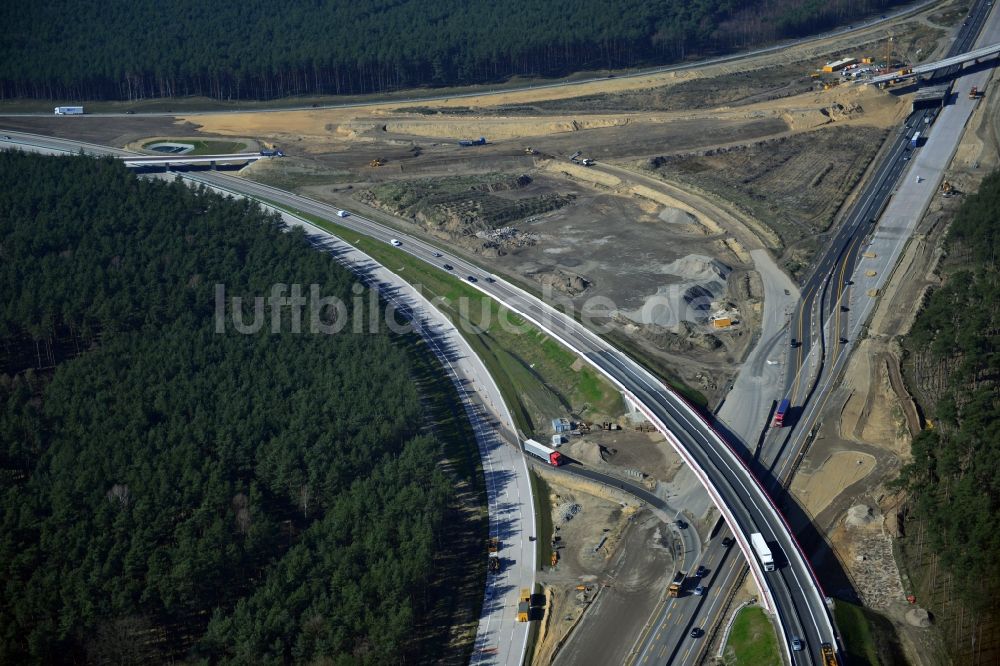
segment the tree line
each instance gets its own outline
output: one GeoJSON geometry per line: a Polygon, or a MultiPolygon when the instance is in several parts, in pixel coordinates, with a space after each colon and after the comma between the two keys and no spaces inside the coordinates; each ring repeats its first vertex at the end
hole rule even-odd
{"type": "Polygon", "coordinates": [[[997,521],[1000,505],[1000,402],[997,398],[1000,375],[1000,284],[997,271],[1000,252],[1000,171],[985,178],[978,192],[963,202],[950,227],[945,243],[944,283],[928,296],[904,344],[909,379],[933,402],[926,406],[934,428],[923,430],[912,442],[912,461],[903,467],[898,485],[907,490],[915,515],[923,521],[929,548],[939,556],[941,567],[954,578],[956,595],[969,608],[998,622],[1000,607],[996,601],[1000,592],[1000,532],[997,521]],[[943,381],[930,381],[922,368],[932,367],[943,381]]]}
{"type": "Polygon", "coordinates": [[[291,0],[278,7],[266,0],[142,2],[111,0],[96,4],[85,0],[12,0],[0,5],[0,15],[8,37],[0,42],[0,99],[33,98],[68,100],[135,100],[196,95],[222,99],[268,99],[297,95],[376,93],[416,86],[458,85],[499,81],[516,76],[556,76],[579,70],[633,67],[669,63],[695,56],[746,48],[774,40],[807,34],[884,10],[895,0],[621,0],[610,3],[600,0],[376,0],[365,2],[291,0]]]}
{"type": "Polygon", "coordinates": [[[181,184],[137,178],[111,159],[45,157],[0,151],[0,647],[2,663],[137,663],[194,660],[221,663],[289,663],[386,664],[412,660],[412,631],[427,602],[424,592],[443,542],[441,521],[454,490],[440,467],[442,444],[429,428],[412,374],[419,342],[392,333],[319,335],[274,333],[266,326],[256,333],[217,332],[213,285],[224,283],[229,295],[266,295],[272,283],[318,284],[323,294],[352,304],[352,277],[328,255],[314,251],[303,235],[255,206],[181,184]]]}

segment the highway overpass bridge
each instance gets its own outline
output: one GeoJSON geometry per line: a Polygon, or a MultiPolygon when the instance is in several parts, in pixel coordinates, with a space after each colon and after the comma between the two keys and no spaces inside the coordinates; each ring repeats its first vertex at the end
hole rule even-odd
{"type": "Polygon", "coordinates": [[[973,50],[937,61],[895,71],[874,77],[867,82],[871,84],[881,85],[915,77],[958,65],[963,65],[969,62],[977,62],[983,59],[995,56],[1000,53],[1000,43],[973,50]]]}
{"type": "Polygon", "coordinates": [[[163,168],[197,166],[206,167],[247,165],[262,159],[268,159],[273,156],[257,153],[243,153],[193,156],[177,155],[149,156],[120,156],[126,167],[134,168],[159,167],[163,168]]]}

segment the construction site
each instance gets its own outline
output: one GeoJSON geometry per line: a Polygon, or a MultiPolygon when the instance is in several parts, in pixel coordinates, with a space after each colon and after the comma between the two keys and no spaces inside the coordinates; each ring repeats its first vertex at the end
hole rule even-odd
{"type": "MultiPolygon", "coordinates": [[[[809,271],[886,141],[912,109],[915,92],[904,85],[864,85],[865,80],[933,60],[947,49],[949,30],[962,22],[967,5],[955,3],[914,12],[898,20],[776,51],[698,67],[561,86],[455,98],[262,113],[208,113],[169,117],[75,118],[74,137],[139,149],[153,141],[209,139],[281,147],[287,157],[253,163],[240,175],[332,204],[422,238],[607,326],[611,336],[699,393],[710,411],[718,407],[764,328],[764,293],[792,295],[775,273],[800,281],[809,271]]],[[[933,283],[943,219],[990,168],[997,167],[1000,124],[995,86],[960,93],[995,102],[980,106],[943,185],[867,331],[828,405],[790,489],[856,584],[865,606],[889,617],[912,664],[932,664],[943,648],[908,595],[893,554],[900,500],[886,485],[907,458],[910,439],[925,425],[901,379],[899,336],[906,334],[914,312],[897,304],[917,302],[933,283]]],[[[676,543],[661,514],[613,485],[574,478],[535,464],[553,527],[538,581],[542,591],[523,591],[518,620],[539,622],[532,664],[570,664],[585,653],[593,663],[620,663],[665,594],[674,575],[676,543]]],[[[700,485],[670,446],[640,416],[609,414],[607,423],[586,423],[569,413],[580,424],[558,449],[574,461],[678,504],[696,529],[709,532],[720,518],[700,485]]],[[[57,135],[64,130],[50,118],[11,118],[11,128],[57,135]]],[[[488,570],[499,571],[498,543],[486,543],[488,570]]],[[[755,594],[745,585],[734,604],[755,594]]]]}

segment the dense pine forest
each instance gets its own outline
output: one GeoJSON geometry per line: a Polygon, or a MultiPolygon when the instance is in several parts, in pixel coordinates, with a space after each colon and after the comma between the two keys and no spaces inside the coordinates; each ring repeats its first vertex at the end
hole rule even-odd
{"type": "Polygon", "coordinates": [[[0,99],[21,97],[69,100],[128,100],[195,95],[224,99],[266,99],[296,95],[370,93],[417,86],[456,85],[498,81],[514,76],[555,76],[578,70],[633,67],[673,62],[689,57],[744,48],[827,29],[886,9],[894,0],[614,0],[368,0],[359,3],[342,0],[235,0],[154,2],[150,0],[107,0],[97,3],[86,0],[10,0],[0,4],[0,16],[6,37],[0,42],[0,99]]]}
{"type": "Polygon", "coordinates": [[[442,517],[454,491],[441,466],[442,444],[429,426],[412,371],[421,345],[409,335],[272,333],[267,325],[257,334],[218,333],[214,319],[214,285],[224,283],[229,295],[267,295],[273,283],[319,284],[322,295],[352,299],[352,278],[327,255],[312,250],[303,235],[252,205],[167,182],[138,179],[112,160],[40,157],[0,151],[0,587],[0,663],[154,663],[191,659],[227,663],[289,663],[385,664],[405,662],[410,638],[427,601],[426,586],[442,541],[442,517]]]}
{"type": "Polygon", "coordinates": [[[904,468],[900,482],[908,491],[920,528],[907,528],[908,554],[922,558],[927,570],[955,581],[944,585],[940,577],[928,577],[922,594],[947,601],[956,597],[967,610],[962,621],[951,616],[948,639],[953,642],[955,663],[992,663],[1000,652],[982,653],[983,648],[997,650],[996,632],[1000,627],[1000,530],[997,523],[1000,505],[1000,283],[998,272],[1000,254],[1000,171],[986,177],[978,193],[964,201],[949,230],[943,267],[945,282],[928,297],[905,343],[907,375],[928,408],[933,428],[922,431],[912,444],[913,460],[904,468]]]}

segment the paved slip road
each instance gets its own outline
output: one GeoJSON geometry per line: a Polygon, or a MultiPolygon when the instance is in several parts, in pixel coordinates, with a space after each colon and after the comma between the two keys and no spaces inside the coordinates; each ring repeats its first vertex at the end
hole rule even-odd
{"type": "MultiPolygon", "coordinates": [[[[731,526],[744,555],[751,559],[751,572],[762,592],[762,604],[775,613],[788,662],[797,663],[817,663],[820,643],[838,642],[825,600],[809,566],[784,520],[741,460],[695,411],[646,370],[574,320],[562,314],[518,288],[499,279],[491,283],[481,278],[474,286],[497,299],[573,349],[614,382],[667,438],[709,491],[710,496],[731,526]],[[783,560],[783,567],[765,575],[750,550],[749,533],[761,532],[783,560]],[[803,637],[808,650],[792,654],[787,646],[792,636],[803,637]]],[[[331,217],[337,209],[275,188],[220,174],[203,173],[191,178],[235,192],[269,200],[324,217],[331,217]]],[[[434,258],[432,253],[439,250],[425,242],[356,216],[336,221],[361,233],[386,241],[394,237],[403,241],[403,249],[428,262],[447,261],[455,266],[457,274],[486,276],[482,269],[458,257],[434,258]]],[[[44,147],[77,150],[81,144],[42,137],[20,135],[22,140],[44,147]]]]}
{"type": "MultiPolygon", "coordinates": [[[[786,381],[792,404],[792,428],[769,432],[760,458],[772,489],[787,483],[827,395],[875,302],[866,292],[881,288],[937,188],[975,105],[981,101],[968,99],[967,92],[974,84],[983,89],[992,72],[992,65],[942,72],[932,82],[954,81],[953,91],[945,108],[913,111],[886,149],[879,164],[803,288],[803,300],[792,321],[792,337],[801,345],[791,349],[786,381]],[[920,148],[910,149],[910,140],[918,130],[925,141],[920,148]],[[875,258],[865,258],[864,253],[875,253],[875,258]],[[864,274],[872,269],[876,274],[870,277],[864,274]]],[[[970,8],[970,18],[960,30],[948,52],[949,56],[1000,40],[1000,15],[989,0],[979,0],[970,8]]]]}
{"type": "MultiPolygon", "coordinates": [[[[938,194],[940,184],[974,109],[982,100],[969,100],[967,94],[972,85],[983,89],[993,74],[993,68],[966,68],[956,78],[952,98],[929,127],[912,119],[907,123],[920,128],[927,142],[914,151],[895,186],[890,200],[876,227],[863,237],[858,238],[850,261],[843,262],[841,268],[844,279],[839,279],[827,302],[826,311],[835,313],[823,330],[828,351],[823,372],[813,397],[803,410],[792,440],[792,447],[798,447],[817,420],[838,376],[846,363],[855,341],[861,336],[878,300],[868,295],[871,290],[882,291],[932,198],[938,194]]],[[[982,0],[972,10],[985,21],[976,45],[994,43],[1000,40],[1000,12],[982,0]]],[[[787,476],[791,462],[787,458],[774,465],[776,479],[787,476]]]]}
{"type": "MultiPolygon", "coordinates": [[[[525,461],[520,451],[513,420],[498,388],[482,362],[448,319],[407,282],[346,242],[296,216],[280,211],[287,225],[303,227],[315,248],[332,254],[366,284],[377,289],[381,295],[423,338],[441,361],[444,369],[456,388],[475,432],[486,481],[489,510],[490,535],[499,537],[501,542],[500,556],[504,564],[502,573],[488,577],[471,663],[519,666],[524,660],[528,624],[515,621],[519,588],[534,588],[537,543],[527,538],[535,532],[534,509],[525,461]]],[[[21,135],[14,139],[20,148],[48,154],[72,153],[80,145],[21,135]]],[[[213,187],[226,195],[234,192],[213,187]]],[[[483,567],[487,563],[484,544],[483,567]]],[[[0,142],[0,149],[11,142],[0,142]]],[[[97,154],[99,147],[90,149],[97,154]]]]}

